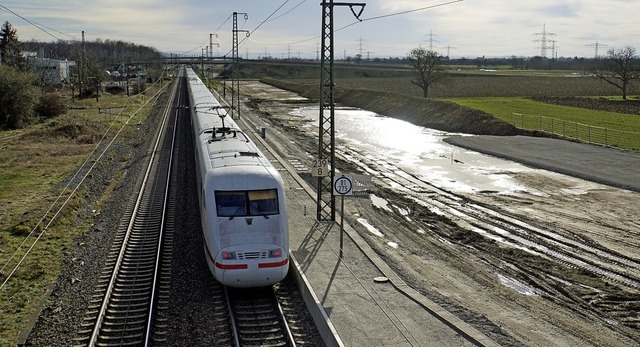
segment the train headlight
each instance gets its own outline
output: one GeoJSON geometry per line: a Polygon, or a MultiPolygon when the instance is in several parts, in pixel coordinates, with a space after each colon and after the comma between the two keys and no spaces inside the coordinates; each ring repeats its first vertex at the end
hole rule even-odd
{"type": "Polygon", "coordinates": [[[234,252],[222,252],[222,259],[225,260],[235,260],[236,258],[236,253],[234,252]]]}
{"type": "Polygon", "coordinates": [[[280,249],[272,249],[274,250],[269,250],[269,257],[272,258],[281,257],[282,255],[282,250],[280,249]]]}

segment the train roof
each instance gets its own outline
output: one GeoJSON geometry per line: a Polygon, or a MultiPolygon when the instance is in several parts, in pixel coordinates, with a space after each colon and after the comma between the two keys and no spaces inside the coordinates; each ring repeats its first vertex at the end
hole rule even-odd
{"type": "Polygon", "coordinates": [[[214,169],[224,175],[232,175],[240,173],[255,175],[265,175],[279,177],[277,171],[270,162],[244,132],[240,130],[232,118],[228,116],[228,107],[223,107],[192,70],[187,69],[187,74],[191,94],[193,123],[194,129],[198,137],[198,144],[201,149],[202,160],[209,159],[211,169],[214,169]]]}
{"type": "Polygon", "coordinates": [[[271,167],[270,163],[258,149],[241,130],[233,128],[226,128],[222,129],[211,128],[204,131],[201,136],[201,140],[206,148],[205,154],[207,152],[211,163],[211,168],[215,169],[217,168],[233,166],[252,166],[271,167]],[[215,137],[213,136],[215,130],[215,137]]]}

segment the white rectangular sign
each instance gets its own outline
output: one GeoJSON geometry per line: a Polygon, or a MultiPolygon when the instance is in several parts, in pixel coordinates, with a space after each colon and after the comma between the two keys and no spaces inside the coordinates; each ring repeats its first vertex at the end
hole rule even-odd
{"type": "Polygon", "coordinates": [[[328,164],[328,159],[324,159],[318,158],[320,159],[315,159],[312,164],[311,173],[312,177],[328,177],[329,175],[328,164]]]}

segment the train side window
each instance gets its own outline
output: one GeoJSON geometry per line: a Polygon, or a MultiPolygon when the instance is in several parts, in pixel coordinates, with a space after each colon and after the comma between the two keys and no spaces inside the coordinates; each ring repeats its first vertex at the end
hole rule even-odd
{"type": "Polygon", "coordinates": [[[215,197],[216,203],[217,213],[219,217],[228,217],[243,216],[247,214],[246,203],[246,192],[240,191],[215,191],[215,197]]]}
{"type": "Polygon", "coordinates": [[[279,210],[277,194],[277,189],[270,189],[270,190],[248,191],[248,198],[250,210],[250,215],[269,215],[278,214],[279,210]]]}

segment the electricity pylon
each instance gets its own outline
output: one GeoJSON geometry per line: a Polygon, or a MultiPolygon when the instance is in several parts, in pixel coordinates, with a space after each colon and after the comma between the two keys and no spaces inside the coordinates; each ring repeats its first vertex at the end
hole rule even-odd
{"type": "Polygon", "coordinates": [[[547,42],[552,40],[548,39],[548,36],[553,36],[557,35],[554,33],[550,33],[546,31],[546,24],[543,24],[543,31],[540,33],[536,33],[533,35],[540,36],[540,39],[537,39],[533,41],[536,42],[540,42],[541,44],[539,48],[541,49],[541,57],[546,58],[547,54],[547,48],[548,50],[547,42]]]}
{"type": "Polygon", "coordinates": [[[238,47],[239,43],[238,38],[238,32],[245,32],[248,38],[249,34],[250,34],[248,30],[238,30],[237,19],[237,15],[240,14],[244,15],[244,19],[247,20],[249,16],[245,13],[241,13],[233,12],[233,44],[232,53],[233,67],[234,77],[232,80],[232,98],[231,119],[240,119],[240,100],[239,77],[239,58],[238,47]],[[235,111],[235,117],[234,114],[234,109],[235,111]]]}
{"type": "Polygon", "coordinates": [[[319,147],[318,157],[319,161],[327,158],[330,169],[330,177],[318,177],[317,196],[317,221],[335,221],[335,201],[332,187],[335,174],[335,137],[334,118],[335,114],[334,101],[334,78],[333,74],[334,56],[334,33],[333,10],[334,6],[348,6],[358,21],[364,9],[366,3],[336,3],[332,0],[323,0],[321,5],[323,14],[322,31],[321,66],[321,74],[319,116],[319,147]],[[359,8],[358,14],[354,8],[359,8]]]}

